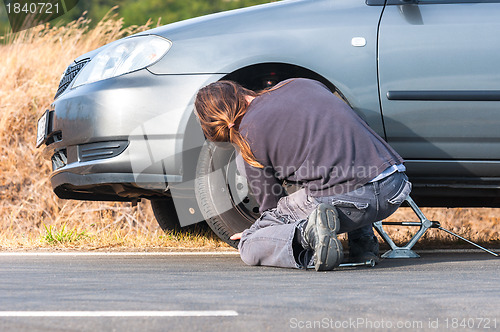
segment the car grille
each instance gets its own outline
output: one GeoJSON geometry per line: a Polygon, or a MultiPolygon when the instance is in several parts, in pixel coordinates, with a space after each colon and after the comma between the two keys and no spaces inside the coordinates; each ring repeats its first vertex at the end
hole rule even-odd
{"type": "Polygon", "coordinates": [[[54,98],[54,99],[58,97],[60,94],[64,92],[79,72],[90,60],[91,59],[87,58],[79,61],[74,64],[70,65],[65,71],[63,76],[59,84],[59,86],[54,98]]]}
{"type": "Polygon", "coordinates": [[[78,148],[78,155],[80,161],[89,161],[101,159],[114,157],[120,154],[125,150],[128,145],[129,141],[113,141],[111,142],[101,142],[79,145],[78,148]]]}

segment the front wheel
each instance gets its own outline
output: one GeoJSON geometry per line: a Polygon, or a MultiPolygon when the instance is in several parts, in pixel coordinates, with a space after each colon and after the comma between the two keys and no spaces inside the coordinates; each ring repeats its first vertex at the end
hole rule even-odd
{"type": "Polygon", "coordinates": [[[237,248],[239,241],[235,241],[230,239],[233,234],[241,232],[250,227],[259,216],[259,206],[249,191],[249,189],[246,178],[240,174],[236,167],[235,159],[236,153],[233,147],[229,144],[225,145],[209,143],[205,143],[201,151],[197,167],[197,171],[195,183],[195,188],[196,196],[201,212],[207,223],[217,236],[230,245],[237,248]]]}

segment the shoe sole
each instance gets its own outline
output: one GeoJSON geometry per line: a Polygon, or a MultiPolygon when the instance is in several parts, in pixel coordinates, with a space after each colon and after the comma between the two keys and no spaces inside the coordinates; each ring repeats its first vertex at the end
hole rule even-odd
{"type": "Polygon", "coordinates": [[[317,271],[325,271],[332,270],[342,262],[343,258],[343,250],[341,242],[337,239],[337,233],[340,227],[338,216],[335,208],[321,203],[317,208],[316,213],[316,226],[319,242],[316,246],[315,254],[316,252],[315,269],[317,271]]]}

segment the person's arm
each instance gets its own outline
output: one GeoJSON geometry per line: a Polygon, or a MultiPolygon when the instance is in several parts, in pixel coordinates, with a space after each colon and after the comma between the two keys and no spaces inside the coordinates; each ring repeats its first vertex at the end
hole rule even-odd
{"type": "MultiPolygon", "coordinates": [[[[250,190],[260,206],[259,211],[261,214],[265,211],[276,207],[280,198],[286,195],[284,188],[279,180],[274,175],[274,171],[270,166],[263,169],[252,167],[250,166],[241,159],[240,164],[237,157],[237,166],[240,174],[246,176],[249,186],[249,190],[250,190]]],[[[240,240],[243,232],[233,234],[230,238],[232,240],[240,240]]]]}

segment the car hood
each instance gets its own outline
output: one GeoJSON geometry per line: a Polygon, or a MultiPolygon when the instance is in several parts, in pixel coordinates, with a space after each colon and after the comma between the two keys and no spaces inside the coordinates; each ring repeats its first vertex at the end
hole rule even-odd
{"type": "Polygon", "coordinates": [[[269,3],[202,16],[177,22],[136,34],[136,35],[153,34],[160,35],[173,41],[176,39],[185,39],[192,36],[198,38],[205,36],[218,35],[224,33],[228,33],[252,31],[264,29],[272,29],[274,20],[289,7],[297,5],[301,3],[314,1],[312,0],[281,0],[283,1],[269,3]],[[256,27],[255,22],[262,22],[267,20],[268,24],[256,27]]]}
{"type": "MultiPolygon", "coordinates": [[[[192,38],[208,37],[228,33],[241,33],[259,30],[272,29],[273,25],[278,13],[282,16],[286,7],[292,7],[305,2],[311,2],[314,0],[282,0],[282,1],[264,4],[202,16],[173,23],[141,32],[125,38],[144,35],[157,35],[168,39],[174,42],[177,40],[184,40],[192,38]],[[268,24],[260,26],[254,24],[255,21],[264,22],[268,22],[268,24]],[[232,28],[228,32],[228,27],[232,28]]],[[[105,48],[112,44],[112,42],[97,49],[84,54],[78,57],[75,61],[79,61],[82,59],[91,58],[105,48]]]]}

